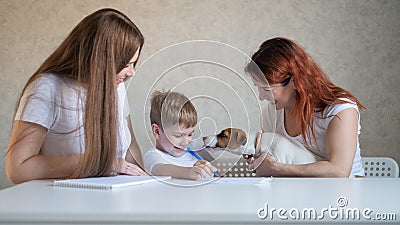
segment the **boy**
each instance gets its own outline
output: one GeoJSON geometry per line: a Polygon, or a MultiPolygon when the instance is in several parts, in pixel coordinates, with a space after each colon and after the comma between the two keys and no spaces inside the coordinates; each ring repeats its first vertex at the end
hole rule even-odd
{"type": "Polygon", "coordinates": [[[151,120],[152,132],[156,140],[156,146],[145,153],[144,162],[148,171],[153,175],[160,176],[170,176],[176,178],[197,180],[206,177],[210,177],[218,170],[208,162],[204,160],[198,160],[187,151],[187,147],[191,142],[194,129],[197,123],[197,113],[195,108],[186,96],[176,92],[167,91],[165,92],[155,91],[152,95],[151,101],[150,120],[151,120]]]}

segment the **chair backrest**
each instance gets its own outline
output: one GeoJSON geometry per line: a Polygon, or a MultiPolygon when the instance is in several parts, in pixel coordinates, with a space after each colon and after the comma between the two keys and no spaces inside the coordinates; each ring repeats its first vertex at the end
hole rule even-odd
{"type": "MultiPolygon", "coordinates": [[[[362,157],[363,164],[366,177],[399,177],[399,166],[397,162],[393,159],[388,157],[362,157]]],[[[218,169],[219,174],[223,175],[226,177],[255,177],[255,173],[247,170],[247,165],[246,161],[242,158],[237,159],[231,158],[221,158],[217,160],[215,164],[218,169]]]]}
{"type": "Polygon", "coordinates": [[[254,177],[257,175],[253,172],[247,170],[247,164],[246,160],[241,157],[239,159],[235,158],[223,158],[217,159],[215,164],[218,169],[218,173],[226,177],[254,177]]]}
{"type": "Polygon", "coordinates": [[[363,164],[364,166],[365,176],[368,177],[395,177],[395,178],[399,177],[399,168],[398,164],[394,159],[387,157],[362,157],[363,164]]]}

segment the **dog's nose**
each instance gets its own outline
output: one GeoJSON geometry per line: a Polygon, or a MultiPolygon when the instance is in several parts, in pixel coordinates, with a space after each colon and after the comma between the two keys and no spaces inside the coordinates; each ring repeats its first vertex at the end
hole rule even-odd
{"type": "Polygon", "coordinates": [[[202,139],[204,142],[207,138],[208,137],[202,137],[202,139]]]}

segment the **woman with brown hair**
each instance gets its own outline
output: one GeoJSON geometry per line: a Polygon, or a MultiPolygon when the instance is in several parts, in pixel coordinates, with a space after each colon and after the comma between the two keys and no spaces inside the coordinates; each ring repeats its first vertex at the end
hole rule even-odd
{"type": "Polygon", "coordinates": [[[302,48],[294,42],[285,38],[274,38],[263,42],[257,52],[252,55],[252,61],[244,68],[250,75],[254,83],[258,88],[260,100],[268,100],[269,102],[263,112],[262,118],[263,122],[262,126],[263,132],[275,132],[303,145],[313,153],[324,159],[315,163],[294,165],[285,164],[276,162],[270,155],[265,155],[255,159],[249,158],[250,168],[255,168],[257,176],[295,176],[318,177],[339,177],[360,176],[364,175],[359,146],[360,120],[359,110],[364,108],[358,100],[348,91],[333,84],[322,70],[302,48]]]}
{"type": "Polygon", "coordinates": [[[17,104],[14,122],[9,142],[6,160],[6,170],[9,180],[16,183],[37,179],[90,177],[95,176],[106,176],[118,173],[133,175],[146,175],[137,162],[142,163],[142,158],[131,127],[128,110],[124,110],[125,88],[123,81],[135,74],[134,68],[145,40],[140,31],[130,19],[119,11],[112,9],[101,9],[84,18],[72,31],[56,50],[50,55],[30,78],[24,88],[17,104]]]}

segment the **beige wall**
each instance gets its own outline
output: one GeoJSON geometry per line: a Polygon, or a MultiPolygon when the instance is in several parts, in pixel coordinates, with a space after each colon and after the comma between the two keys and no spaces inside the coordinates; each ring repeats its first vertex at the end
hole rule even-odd
{"type": "MultiPolygon", "coordinates": [[[[139,26],[146,38],[145,46],[142,52],[141,62],[160,49],[179,42],[197,39],[215,40],[231,45],[248,54],[252,53],[263,40],[277,36],[284,36],[295,40],[303,46],[323,68],[335,83],[353,92],[367,108],[361,115],[362,130],[361,137],[362,156],[390,156],[400,162],[400,148],[399,124],[400,106],[399,102],[400,70],[400,17],[398,12],[400,8],[400,1],[289,1],[285,0],[267,1],[141,1],[75,0],[71,1],[51,0],[24,1],[18,0],[0,0],[0,41],[1,45],[0,58],[0,151],[5,152],[8,141],[15,102],[20,91],[27,79],[39,65],[55,48],[78,22],[86,15],[101,7],[112,7],[123,11],[139,26]]],[[[0,189],[9,185],[5,177],[4,160],[3,154],[0,158],[0,189]]]]}

